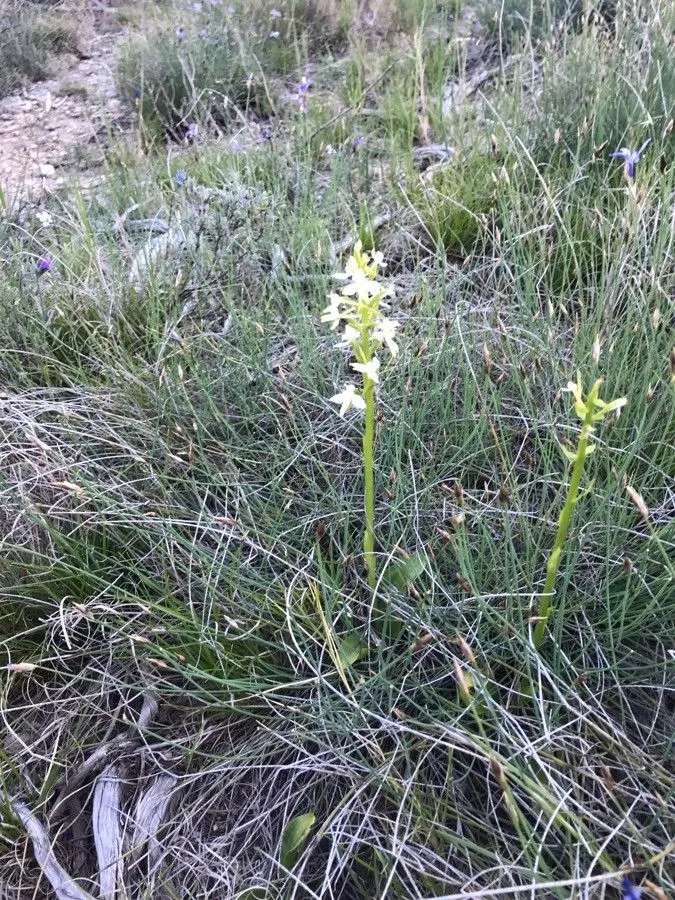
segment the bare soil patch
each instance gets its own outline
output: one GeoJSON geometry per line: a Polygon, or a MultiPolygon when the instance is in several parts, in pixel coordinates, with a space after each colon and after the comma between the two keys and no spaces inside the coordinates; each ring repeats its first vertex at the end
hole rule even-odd
{"type": "Polygon", "coordinates": [[[9,202],[23,195],[35,198],[44,191],[53,192],[74,176],[95,171],[103,159],[103,150],[112,132],[129,125],[114,79],[114,55],[116,45],[123,34],[122,30],[110,31],[110,14],[102,17],[100,10],[97,17],[92,13],[83,20],[80,56],[70,55],[62,57],[58,75],[0,100],[0,188],[9,202]]]}

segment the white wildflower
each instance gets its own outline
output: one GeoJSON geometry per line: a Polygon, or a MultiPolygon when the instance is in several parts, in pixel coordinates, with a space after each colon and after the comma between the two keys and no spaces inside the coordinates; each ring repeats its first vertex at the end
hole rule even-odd
{"type": "Polygon", "coordinates": [[[330,398],[331,402],[340,403],[340,415],[344,416],[347,411],[351,408],[360,409],[365,409],[366,404],[364,398],[358,393],[354,384],[347,383],[341,392],[330,398]]]}
{"type": "Polygon", "coordinates": [[[347,265],[347,272],[338,274],[333,277],[342,280],[349,279],[346,285],[340,290],[343,296],[355,296],[360,300],[367,300],[382,292],[382,287],[377,281],[370,279],[366,273],[361,269],[357,268],[353,271],[350,271],[351,259],[347,265]]]}
{"type": "Polygon", "coordinates": [[[396,358],[399,349],[394,339],[397,330],[401,324],[388,318],[382,317],[377,323],[373,333],[373,338],[383,342],[388,348],[392,358],[396,358]]]}
{"type": "Polygon", "coordinates": [[[338,327],[342,317],[342,313],[341,308],[344,301],[338,294],[332,293],[329,298],[331,303],[323,310],[321,317],[321,322],[330,323],[332,331],[338,327]]]}
{"type": "Polygon", "coordinates": [[[363,375],[368,377],[373,383],[378,383],[379,379],[378,371],[380,367],[380,361],[375,355],[368,363],[353,363],[351,368],[363,375]]]}
{"type": "Polygon", "coordinates": [[[53,217],[47,210],[42,210],[37,212],[35,217],[40,223],[43,227],[47,227],[53,225],[53,217]]]}
{"type": "Polygon", "coordinates": [[[360,340],[361,336],[360,332],[356,328],[349,324],[346,324],[344,330],[342,338],[337,345],[342,349],[352,347],[356,341],[360,340]]]}

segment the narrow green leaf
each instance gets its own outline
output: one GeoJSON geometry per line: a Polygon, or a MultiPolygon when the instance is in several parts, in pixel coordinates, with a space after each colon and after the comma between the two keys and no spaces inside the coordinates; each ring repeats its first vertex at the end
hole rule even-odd
{"type": "Polygon", "coordinates": [[[420,554],[414,554],[409,557],[393,564],[386,571],[383,577],[384,581],[402,590],[404,590],[412,584],[425,570],[426,566],[425,558],[420,554]]]}
{"type": "Polygon", "coordinates": [[[576,454],[564,446],[560,444],[560,449],[568,461],[573,464],[576,460],[577,457],[576,454]]]}
{"type": "Polygon", "coordinates": [[[353,633],[345,638],[341,643],[340,648],[340,655],[342,662],[346,665],[351,666],[361,657],[363,650],[361,640],[357,634],[353,633]]]}

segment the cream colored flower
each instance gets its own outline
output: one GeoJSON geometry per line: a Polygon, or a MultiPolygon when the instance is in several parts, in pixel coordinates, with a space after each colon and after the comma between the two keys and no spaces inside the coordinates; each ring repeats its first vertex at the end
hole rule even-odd
{"type": "Polygon", "coordinates": [[[355,342],[360,340],[361,336],[360,332],[350,324],[346,324],[344,330],[342,338],[338,343],[338,347],[343,348],[352,347],[355,342]]]}
{"type": "Polygon", "coordinates": [[[379,379],[378,371],[380,367],[380,360],[375,356],[367,363],[353,363],[351,367],[354,370],[368,377],[373,383],[378,383],[379,379]]]}
{"type": "Polygon", "coordinates": [[[365,409],[366,404],[364,398],[358,393],[354,384],[347,383],[341,392],[330,398],[331,402],[340,403],[340,415],[344,416],[347,411],[351,408],[360,409],[365,409]]]}
{"type": "Polygon", "coordinates": [[[54,220],[52,215],[48,211],[42,210],[35,214],[35,217],[43,227],[47,227],[52,225],[54,220]]]}
{"type": "Polygon", "coordinates": [[[355,246],[355,251],[349,258],[345,266],[345,272],[334,275],[338,278],[353,277],[357,272],[362,271],[362,267],[359,261],[361,249],[361,243],[359,240],[355,246]]]}
{"type": "Polygon", "coordinates": [[[388,318],[383,317],[377,323],[373,333],[373,338],[383,342],[388,348],[392,358],[396,358],[399,349],[394,339],[397,330],[401,324],[388,318]]]}
{"type": "Polygon", "coordinates": [[[342,315],[341,307],[343,303],[342,297],[335,293],[331,293],[329,298],[331,303],[323,310],[321,317],[321,322],[330,323],[331,327],[331,330],[335,330],[341,321],[342,315]]]}
{"type": "Polygon", "coordinates": [[[580,419],[583,421],[587,413],[587,407],[583,400],[583,391],[580,372],[577,372],[577,378],[576,382],[568,382],[567,386],[564,390],[571,393],[574,399],[574,409],[580,419]]]}
{"type": "Polygon", "coordinates": [[[351,296],[355,296],[360,300],[367,300],[373,297],[382,291],[382,286],[376,281],[370,279],[366,273],[359,268],[350,274],[350,279],[341,290],[342,295],[347,297],[351,296]]]}

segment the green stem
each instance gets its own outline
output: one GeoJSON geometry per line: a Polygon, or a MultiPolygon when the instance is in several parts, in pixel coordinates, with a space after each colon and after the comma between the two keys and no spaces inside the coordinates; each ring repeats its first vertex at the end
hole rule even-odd
{"type": "Polygon", "coordinates": [[[375,384],[367,375],[364,379],[365,419],[365,426],[363,436],[364,496],[365,508],[364,558],[367,570],[369,587],[374,588],[376,584],[376,564],[374,550],[374,504],[375,500],[374,489],[374,448],[375,426],[375,384]]]}
{"type": "Polygon", "coordinates": [[[567,498],[559,517],[558,528],[554,545],[547,562],[545,585],[541,596],[537,622],[534,634],[534,646],[539,648],[544,639],[549,619],[553,610],[551,604],[555,583],[571,519],[577,500],[588,448],[588,442],[592,427],[593,405],[589,403],[587,412],[582,425],[567,498]]]}

